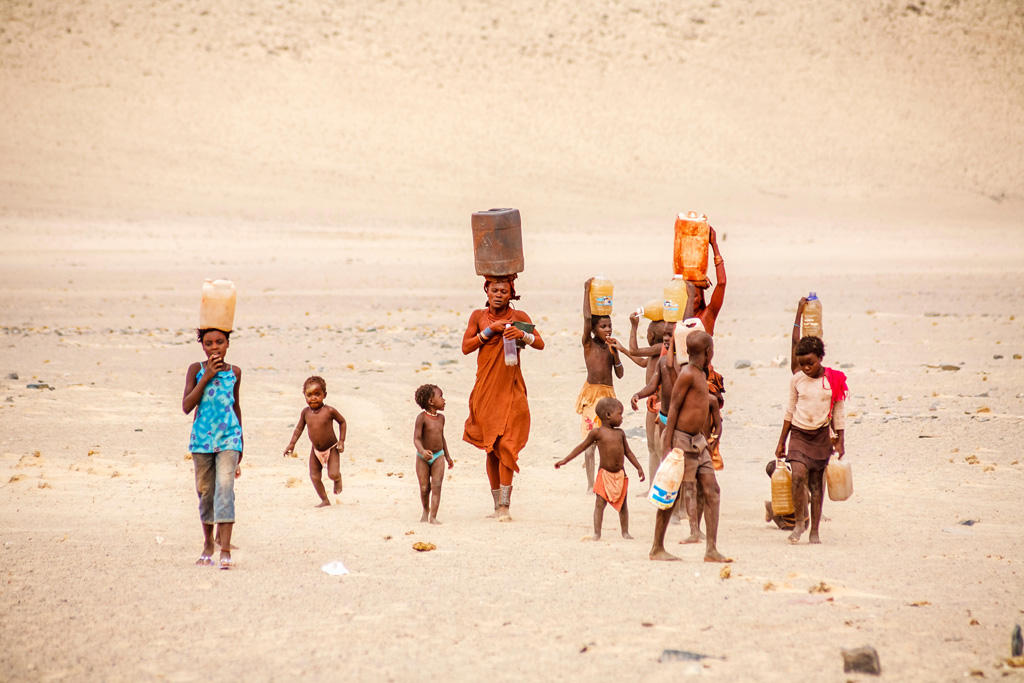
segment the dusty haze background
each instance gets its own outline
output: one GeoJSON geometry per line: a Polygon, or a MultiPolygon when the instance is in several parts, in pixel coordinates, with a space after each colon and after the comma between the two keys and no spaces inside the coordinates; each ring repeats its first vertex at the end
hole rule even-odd
{"type": "MultiPolygon", "coordinates": [[[[1016,2],[425,3],[4,2],[0,7],[0,345],[0,680],[545,679],[674,679],[695,672],[721,680],[844,680],[839,648],[874,644],[890,680],[957,680],[974,671],[1001,678],[1012,625],[1024,619],[1021,528],[1024,253],[1024,9],[1016,2]],[[690,207],[707,212],[720,232],[729,275],[727,303],[716,333],[717,365],[727,376],[721,548],[737,560],[727,581],[668,533],[684,561],[668,567],[647,562],[654,509],[631,497],[633,542],[620,541],[615,515],[606,515],[604,541],[589,543],[592,504],[579,469],[552,470],[579,438],[572,404],[584,376],[578,343],[580,284],[600,270],[616,281],[616,334],[626,336],[630,308],[657,295],[669,273],[672,217],[690,207]],[[549,341],[546,351],[523,355],[534,425],[513,499],[514,525],[491,524],[481,455],[459,440],[475,365],[457,349],[469,312],[482,303],[468,236],[471,211],[513,205],[523,212],[527,264],[521,302],[549,341]],[[827,504],[822,547],[792,547],[760,517],[789,374],[769,362],[785,352],[796,299],[814,288],[823,297],[830,363],[851,365],[848,446],[857,484],[851,501],[827,504]],[[238,489],[237,572],[192,568],[200,547],[185,418],[179,411],[184,369],[200,356],[190,332],[204,277],[232,277],[240,291],[230,360],[242,367],[247,450],[238,489]],[[319,373],[350,424],[340,505],[316,511],[304,461],[279,458],[301,406],[301,382],[319,373]],[[457,464],[445,482],[440,530],[420,527],[411,451],[414,388],[429,380],[449,397],[447,437],[457,464]],[[700,665],[656,662],[665,647],[714,655],[700,665]],[[319,567],[343,560],[354,574],[332,579],[319,567]],[[414,554],[414,540],[434,541],[437,553],[414,554]]],[[[618,394],[627,397],[643,385],[642,371],[629,365],[618,394]]],[[[643,416],[637,412],[624,425],[634,438],[643,416]]],[[[630,440],[645,464],[643,438],[630,440]]]]}

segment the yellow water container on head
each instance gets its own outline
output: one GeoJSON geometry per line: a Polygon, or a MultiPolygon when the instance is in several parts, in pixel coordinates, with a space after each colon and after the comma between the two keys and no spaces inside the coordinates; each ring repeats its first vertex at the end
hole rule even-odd
{"type": "Polygon", "coordinates": [[[678,214],[675,224],[674,255],[673,261],[674,267],[674,273],[683,275],[684,279],[690,281],[703,281],[707,275],[710,228],[706,215],[693,211],[689,211],[685,214],[678,214]]]}
{"type": "Polygon", "coordinates": [[[851,497],[853,492],[853,487],[852,468],[848,460],[831,459],[826,468],[826,477],[829,499],[833,501],[844,501],[851,497]]]}
{"type": "Polygon", "coordinates": [[[663,314],[665,322],[677,322],[683,320],[687,299],[687,292],[686,283],[682,275],[676,274],[671,282],[665,287],[664,292],[663,314]]]}
{"type": "Polygon", "coordinates": [[[783,461],[777,461],[775,470],[771,478],[771,496],[773,513],[780,516],[794,514],[795,508],[792,493],[792,475],[788,464],[783,461]]]}
{"type": "Polygon", "coordinates": [[[236,301],[236,291],[233,282],[229,280],[216,280],[206,279],[203,284],[199,321],[199,329],[216,329],[226,332],[232,332],[236,301]]]}
{"type": "Polygon", "coordinates": [[[636,313],[653,321],[660,321],[664,320],[664,302],[660,299],[656,299],[648,302],[636,310],[636,313]]]}
{"type": "Polygon", "coordinates": [[[805,305],[801,320],[801,337],[811,336],[821,338],[822,334],[822,303],[817,297],[815,292],[810,292],[805,305]]]}
{"type": "Polygon", "coordinates": [[[591,313],[594,315],[606,316],[611,315],[613,302],[613,282],[602,275],[597,276],[592,280],[589,292],[591,313]]]}

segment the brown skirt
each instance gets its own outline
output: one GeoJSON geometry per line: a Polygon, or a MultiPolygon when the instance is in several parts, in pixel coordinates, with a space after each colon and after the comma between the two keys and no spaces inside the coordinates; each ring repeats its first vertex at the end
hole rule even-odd
{"type": "Polygon", "coordinates": [[[824,470],[827,466],[833,449],[831,439],[830,428],[827,424],[816,430],[810,431],[801,429],[795,426],[791,426],[787,455],[787,462],[800,462],[810,473],[824,470]]]}

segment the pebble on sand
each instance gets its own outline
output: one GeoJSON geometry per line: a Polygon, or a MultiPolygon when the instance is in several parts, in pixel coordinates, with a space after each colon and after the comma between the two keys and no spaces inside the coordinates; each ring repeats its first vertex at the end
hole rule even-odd
{"type": "Polygon", "coordinates": [[[875,675],[880,675],[881,671],[879,659],[877,651],[871,645],[851,650],[842,649],[842,654],[844,662],[844,673],[857,672],[875,675]]]}
{"type": "Polygon", "coordinates": [[[734,369],[742,369],[751,367],[751,361],[744,359],[740,359],[734,362],[734,369]]]}

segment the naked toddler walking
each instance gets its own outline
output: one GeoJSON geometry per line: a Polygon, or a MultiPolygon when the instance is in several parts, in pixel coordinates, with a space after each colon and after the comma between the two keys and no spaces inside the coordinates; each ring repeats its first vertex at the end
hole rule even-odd
{"type": "Polygon", "coordinates": [[[334,483],[333,491],[336,496],[342,492],[342,479],[340,471],[340,453],[344,452],[347,425],[345,420],[338,410],[324,403],[327,393],[325,380],[317,376],[310,376],[303,385],[303,393],[307,403],[307,408],[303,409],[290,442],[284,452],[284,456],[291,454],[304,429],[308,426],[309,436],[312,446],[309,459],[309,468],[310,478],[321,501],[317,507],[325,507],[331,505],[322,481],[323,467],[327,467],[329,477],[334,483]],[[339,434],[335,436],[334,421],[339,424],[339,434]]]}
{"type": "Polygon", "coordinates": [[[445,418],[440,412],[445,409],[445,401],[441,389],[430,383],[417,388],[414,399],[423,410],[416,418],[413,439],[416,450],[416,473],[419,481],[421,501],[423,511],[420,521],[432,524],[441,524],[437,519],[445,464],[450,469],[454,466],[443,433],[445,418]],[[443,454],[445,462],[438,462],[443,454]]]}

